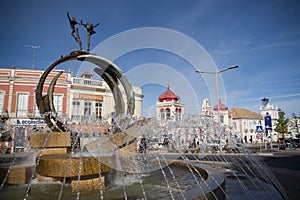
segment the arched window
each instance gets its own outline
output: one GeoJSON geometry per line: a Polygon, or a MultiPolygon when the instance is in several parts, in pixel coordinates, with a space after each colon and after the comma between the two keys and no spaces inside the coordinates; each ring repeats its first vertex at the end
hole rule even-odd
{"type": "Polygon", "coordinates": [[[222,114],[220,117],[220,123],[224,123],[224,116],[222,114]]]}
{"type": "Polygon", "coordinates": [[[171,115],[170,108],[167,108],[166,111],[166,119],[169,120],[171,119],[171,115]]]}
{"type": "Polygon", "coordinates": [[[160,115],[162,122],[165,118],[165,113],[163,108],[161,108],[160,111],[160,115]]]}

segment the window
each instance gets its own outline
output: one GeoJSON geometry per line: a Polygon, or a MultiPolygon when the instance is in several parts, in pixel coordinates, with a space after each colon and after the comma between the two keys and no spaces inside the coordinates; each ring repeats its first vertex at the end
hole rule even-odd
{"type": "Polygon", "coordinates": [[[179,108],[178,112],[179,116],[178,120],[181,120],[182,112],[181,108],[179,108]]]}
{"type": "Polygon", "coordinates": [[[73,96],[73,98],[79,98],[79,93],[74,93],[73,96]]]}
{"type": "Polygon", "coordinates": [[[222,114],[220,117],[220,123],[224,123],[224,116],[222,114]]]}
{"type": "Polygon", "coordinates": [[[62,95],[53,95],[53,102],[55,110],[58,114],[62,114],[62,95]]]}
{"type": "Polygon", "coordinates": [[[92,83],[92,81],[90,80],[84,80],[84,85],[91,85],[92,83]]]}
{"type": "Polygon", "coordinates": [[[95,105],[96,114],[96,118],[101,118],[102,114],[102,103],[100,102],[96,102],[95,105]]]}
{"type": "Polygon", "coordinates": [[[161,109],[160,111],[160,115],[162,122],[164,120],[165,116],[164,109],[161,109]]]}
{"type": "Polygon", "coordinates": [[[73,101],[72,104],[72,121],[79,121],[80,119],[80,101],[73,101]]]}
{"type": "Polygon", "coordinates": [[[177,107],[175,110],[175,115],[176,121],[179,120],[179,112],[177,107]]]}
{"type": "Polygon", "coordinates": [[[167,108],[166,111],[166,116],[167,120],[170,120],[171,118],[171,113],[169,108],[167,108]]]}
{"type": "Polygon", "coordinates": [[[91,115],[91,109],[92,103],[89,101],[85,101],[84,104],[84,116],[88,116],[91,115]]]}
{"type": "Polygon", "coordinates": [[[28,94],[26,93],[18,93],[17,98],[17,117],[27,117],[28,105],[28,94]]]}
{"type": "Polygon", "coordinates": [[[237,130],[235,129],[237,129],[237,125],[236,122],[233,122],[233,129],[237,130]]]}
{"type": "Polygon", "coordinates": [[[3,109],[4,95],[4,93],[2,92],[0,92],[0,116],[4,110],[3,109]]]}

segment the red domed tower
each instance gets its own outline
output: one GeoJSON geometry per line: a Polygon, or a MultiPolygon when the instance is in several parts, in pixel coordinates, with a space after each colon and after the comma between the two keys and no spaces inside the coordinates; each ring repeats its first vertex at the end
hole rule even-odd
{"type": "Polygon", "coordinates": [[[169,120],[174,119],[172,120],[177,120],[181,119],[184,110],[183,108],[184,104],[180,101],[180,97],[170,90],[169,86],[168,84],[167,90],[161,94],[158,98],[159,102],[156,103],[157,117],[158,119],[162,121],[169,120]]]}

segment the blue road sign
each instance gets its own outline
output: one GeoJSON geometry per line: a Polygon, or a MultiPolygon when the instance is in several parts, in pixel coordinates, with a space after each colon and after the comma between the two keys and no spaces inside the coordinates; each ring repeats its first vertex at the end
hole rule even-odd
{"type": "Polygon", "coordinates": [[[271,116],[268,116],[268,115],[264,117],[265,125],[266,130],[272,130],[272,121],[271,116]]]}
{"type": "Polygon", "coordinates": [[[259,133],[263,132],[263,127],[261,126],[256,126],[256,132],[259,133]]]}

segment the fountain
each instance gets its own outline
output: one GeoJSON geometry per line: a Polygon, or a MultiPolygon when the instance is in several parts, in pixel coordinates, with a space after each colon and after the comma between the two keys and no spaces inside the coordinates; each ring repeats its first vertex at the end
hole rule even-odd
{"type": "MultiPolygon", "coordinates": [[[[148,150],[144,152],[137,151],[136,148],[141,136],[145,137],[149,140],[166,127],[171,128],[177,127],[178,134],[189,126],[190,122],[198,120],[199,126],[203,128],[211,122],[195,116],[185,116],[180,124],[170,122],[164,126],[159,126],[157,121],[153,119],[142,121],[131,118],[125,115],[116,118],[115,132],[98,132],[97,136],[92,128],[88,131],[89,141],[83,146],[77,147],[76,143],[71,142],[70,135],[65,132],[51,132],[47,138],[47,133],[32,133],[30,157],[19,154],[6,160],[5,167],[1,163],[1,168],[10,170],[2,173],[8,178],[1,180],[1,196],[5,199],[18,199],[26,197],[25,199],[67,199],[72,198],[81,199],[154,199],[232,199],[240,197],[251,199],[285,199],[284,192],[268,168],[259,157],[249,152],[244,147],[238,150],[231,148],[224,148],[222,152],[214,152],[214,149],[200,144],[198,149],[176,146],[174,150],[164,146],[158,150],[148,150]],[[27,178],[22,182],[15,181],[23,179],[20,175],[25,173],[21,169],[27,170],[27,178]],[[135,142],[131,142],[135,137],[139,137],[135,142]]],[[[170,144],[175,144],[175,140],[170,140],[170,144]]],[[[79,136],[84,132],[77,132],[79,136]]]]}
{"type": "MultiPolygon", "coordinates": [[[[218,148],[208,146],[208,142],[219,139],[214,130],[220,128],[214,126],[211,119],[186,114],[180,121],[171,120],[164,123],[160,123],[154,119],[137,119],[133,118],[134,108],[134,93],[130,83],[119,67],[112,62],[88,51],[84,51],[80,49],[60,58],[48,67],[42,76],[36,90],[36,100],[39,110],[50,130],[49,132],[35,132],[30,134],[30,148],[27,153],[16,153],[1,157],[0,170],[0,191],[1,199],[68,199],[72,198],[81,199],[196,199],[235,199],[239,198],[256,199],[286,199],[285,193],[276,179],[261,159],[243,147],[237,149],[235,145],[228,147],[224,147],[221,152],[218,148]],[[42,95],[44,82],[51,71],[58,65],[72,60],[76,60],[95,64],[94,72],[103,78],[111,90],[116,104],[116,116],[105,116],[100,120],[91,115],[82,121],[80,126],[72,124],[69,119],[64,119],[56,113],[53,103],[53,92],[57,81],[62,72],[59,72],[50,84],[47,95],[42,95]],[[195,131],[203,133],[203,139],[196,145],[182,144],[180,139],[195,131]],[[157,148],[152,148],[153,140],[169,130],[174,134],[168,138],[168,145],[157,148]],[[114,123],[108,123],[110,118],[114,118],[114,123]],[[123,99],[122,85],[126,99],[123,99]]],[[[235,138],[228,134],[228,140],[234,145],[235,138]]],[[[81,47],[81,40],[77,37],[77,41],[81,47]]]]}
{"type": "MultiPolygon", "coordinates": [[[[118,115],[114,119],[114,123],[110,124],[107,120],[113,116],[105,116],[100,120],[91,115],[83,121],[80,126],[73,125],[68,121],[62,121],[52,108],[54,107],[51,100],[56,81],[60,73],[52,80],[47,95],[41,97],[42,84],[50,70],[46,70],[40,81],[36,91],[36,97],[40,111],[51,130],[47,132],[33,132],[30,137],[30,149],[28,153],[18,153],[1,160],[1,197],[20,199],[65,199],[74,198],[93,199],[97,198],[106,199],[170,199],[228,199],[242,197],[253,199],[261,198],[266,199],[285,199],[285,193],[268,168],[259,157],[249,152],[244,148],[239,149],[226,147],[220,153],[217,148],[208,146],[206,142],[219,138],[215,134],[211,119],[203,118],[199,116],[186,115],[179,121],[168,121],[162,124],[154,119],[135,119],[132,115],[134,106],[134,95],[129,82],[121,71],[115,64],[93,54],[81,51],[75,51],[69,55],[61,58],[48,68],[52,69],[57,65],[70,59],[86,60],[98,64],[94,71],[105,77],[112,89],[117,106],[118,115]],[[147,141],[147,145],[151,144],[152,139],[171,130],[174,134],[169,140],[169,145],[158,149],[138,149],[143,137],[147,141]],[[206,134],[202,142],[194,147],[185,144],[181,146],[177,139],[184,137],[186,133],[193,133],[195,129],[206,134]],[[126,113],[120,89],[116,87],[115,79],[121,79],[127,94],[127,113],[126,113]]],[[[233,144],[235,139],[228,134],[228,138],[233,144]]]]}

